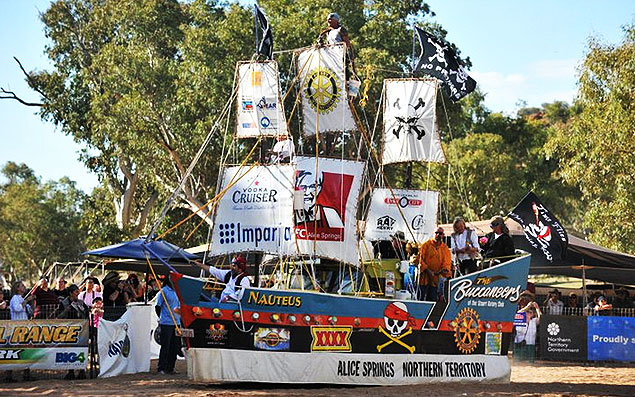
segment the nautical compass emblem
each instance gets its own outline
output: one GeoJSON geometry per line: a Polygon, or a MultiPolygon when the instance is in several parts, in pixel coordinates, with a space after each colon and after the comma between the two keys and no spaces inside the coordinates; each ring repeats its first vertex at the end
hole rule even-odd
{"type": "Polygon", "coordinates": [[[412,334],[412,328],[415,324],[415,319],[409,315],[407,307],[403,302],[393,302],[388,305],[384,312],[384,321],[385,329],[380,325],[378,331],[390,339],[385,343],[377,346],[377,351],[380,352],[389,345],[395,343],[403,347],[412,354],[415,350],[415,346],[410,346],[401,340],[408,335],[412,334]]]}
{"type": "Polygon", "coordinates": [[[478,344],[480,337],[479,321],[478,314],[472,308],[465,308],[459,312],[456,319],[450,323],[453,328],[454,326],[455,334],[455,341],[459,350],[464,354],[468,354],[473,352],[478,344]]]}
{"type": "Polygon", "coordinates": [[[305,90],[309,104],[317,113],[318,109],[320,113],[329,113],[335,109],[340,98],[340,81],[334,72],[325,68],[318,68],[308,75],[306,82],[305,90]]]}

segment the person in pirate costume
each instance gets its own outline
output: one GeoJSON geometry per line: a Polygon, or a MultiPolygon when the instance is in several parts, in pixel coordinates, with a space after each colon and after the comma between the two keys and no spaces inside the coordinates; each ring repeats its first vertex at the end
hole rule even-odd
{"type": "Polygon", "coordinates": [[[232,301],[238,301],[241,295],[242,289],[251,285],[251,282],[247,275],[247,262],[245,258],[239,255],[239,256],[234,257],[230,264],[230,270],[225,270],[219,269],[213,266],[207,265],[197,261],[194,261],[200,268],[208,272],[214,277],[225,284],[225,287],[221,293],[220,300],[221,302],[232,301]]]}

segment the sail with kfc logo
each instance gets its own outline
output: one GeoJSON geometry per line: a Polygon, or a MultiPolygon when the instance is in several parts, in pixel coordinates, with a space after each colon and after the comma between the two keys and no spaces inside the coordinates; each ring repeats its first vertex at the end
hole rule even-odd
{"type": "Polygon", "coordinates": [[[298,254],[303,254],[339,260],[355,265],[359,265],[359,255],[357,251],[356,214],[364,166],[363,162],[337,160],[333,159],[308,157],[297,157],[295,184],[294,219],[298,254]]]}

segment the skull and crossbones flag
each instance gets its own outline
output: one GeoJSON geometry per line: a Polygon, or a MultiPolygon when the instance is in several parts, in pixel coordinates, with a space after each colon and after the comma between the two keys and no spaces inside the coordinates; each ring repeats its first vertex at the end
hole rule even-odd
{"type": "Polygon", "coordinates": [[[529,192],[509,214],[509,217],[514,220],[522,226],[525,236],[531,246],[536,250],[544,255],[549,262],[565,258],[568,244],[568,237],[565,229],[552,213],[547,209],[533,192],[529,192]]]}
{"type": "Polygon", "coordinates": [[[257,49],[258,55],[263,55],[268,59],[272,59],[273,47],[273,36],[271,27],[266,17],[259,7],[255,4],[256,18],[256,25],[260,27],[262,34],[262,38],[258,44],[257,49]]]}
{"type": "Polygon", "coordinates": [[[418,62],[413,72],[422,72],[428,74],[441,80],[446,91],[453,102],[456,102],[474,90],[476,86],[476,81],[471,78],[459,61],[455,53],[448,45],[441,42],[435,37],[415,26],[418,37],[421,50],[421,54],[418,62]]]}

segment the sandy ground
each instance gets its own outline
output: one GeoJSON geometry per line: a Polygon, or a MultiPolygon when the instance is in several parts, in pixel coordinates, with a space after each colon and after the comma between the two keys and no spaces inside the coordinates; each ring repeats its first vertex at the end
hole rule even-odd
{"type": "MultiPolygon", "coordinates": [[[[206,382],[195,382],[187,379],[184,361],[180,360],[177,364],[178,375],[159,375],[155,373],[146,373],[120,376],[113,378],[68,381],[41,377],[27,382],[0,383],[0,396],[187,396],[247,396],[268,395],[293,396],[411,396],[419,395],[442,396],[574,396],[635,396],[635,365],[618,365],[586,366],[561,363],[540,362],[533,364],[513,364],[512,369],[511,383],[504,385],[478,384],[425,385],[413,386],[369,387],[354,387],[325,385],[307,386],[269,385],[250,383],[221,384],[206,382]]],[[[156,369],[156,361],[151,367],[156,369]]]]}

